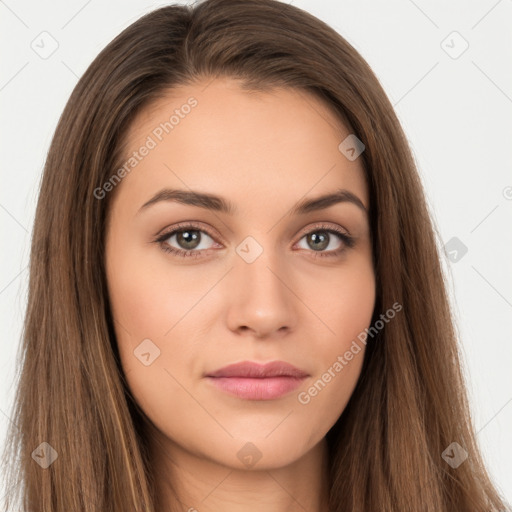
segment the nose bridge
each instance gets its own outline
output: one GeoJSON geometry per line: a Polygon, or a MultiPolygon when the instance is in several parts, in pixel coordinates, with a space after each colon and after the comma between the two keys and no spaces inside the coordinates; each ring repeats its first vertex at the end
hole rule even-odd
{"type": "Polygon", "coordinates": [[[257,241],[255,237],[247,237],[237,246],[230,286],[230,319],[231,327],[235,329],[242,326],[252,329],[261,334],[279,329],[285,326],[290,327],[294,322],[291,286],[286,282],[287,278],[282,258],[275,246],[271,246],[270,242],[271,236],[259,236],[257,241]]]}
{"type": "MultiPolygon", "coordinates": [[[[267,297],[267,302],[274,299],[278,299],[283,295],[287,295],[285,291],[286,289],[279,275],[283,273],[282,256],[277,253],[276,247],[272,245],[269,236],[261,244],[253,237],[248,237],[236,248],[237,256],[235,263],[235,273],[243,287],[248,289],[251,297],[256,297],[262,294],[267,297]]],[[[263,239],[260,235],[259,240],[263,239]]]]}

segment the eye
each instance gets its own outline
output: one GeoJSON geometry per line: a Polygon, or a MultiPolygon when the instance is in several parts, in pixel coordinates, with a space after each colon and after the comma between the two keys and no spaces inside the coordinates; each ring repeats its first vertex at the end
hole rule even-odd
{"type": "MultiPolygon", "coordinates": [[[[217,243],[209,233],[199,225],[192,223],[183,223],[157,237],[154,241],[160,245],[163,251],[171,253],[179,257],[189,258],[203,257],[214,245],[221,249],[222,245],[217,243]]],[[[299,243],[304,239],[308,247],[298,247],[302,250],[306,250],[311,253],[313,257],[336,257],[355,244],[355,239],[337,227],[321,224],[314,227],[302,235],[299,243]]]]}
{"type": "Polygon", "coordinates": [[[158,237],[155,241],[159,243],[162,249],[166,252],[172,253],[182,257],[198,257],[211,248],[210,241],[214,241],[208,232],[194,224],[188,223],[189,224],[180,225],[158,237]]]}
{"type": "Polygon", "coordinates": [[[301,249],[311,250],[314,257],[334,257],[339,256],[345,249],[353,247],[355,242],[354,238],[350,236],[339,228],[328,225],[316,225],[313,229],[308,231],[299,241],[305,240],[307,247],[301,247],[301,249]]]}

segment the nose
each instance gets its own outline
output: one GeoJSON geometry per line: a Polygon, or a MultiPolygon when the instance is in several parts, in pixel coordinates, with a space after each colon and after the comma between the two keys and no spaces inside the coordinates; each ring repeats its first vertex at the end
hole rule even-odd
{"type": "Polygon", "coordinates": [[[275,336],[279,337],[290,331],[295,329],[297,318],[297,298],[294,296],[290,273],[285,270],[283,265],[278,264],[276,258],[271,257],[271,250],[265,250],[255,261],[249,263],[236,256],[233,270],[230,272],[229,281],[226,285],[228,289],[228,305],[227,320],[229,328],[234,332],[248,336],[263,338],[275,336]]]}

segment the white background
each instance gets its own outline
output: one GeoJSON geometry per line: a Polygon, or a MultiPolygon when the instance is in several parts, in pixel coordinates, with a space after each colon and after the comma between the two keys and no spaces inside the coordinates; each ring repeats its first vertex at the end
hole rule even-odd
{"type": "MultiPolygon", "coordinates": [[[[321,18],[345,37],[366,59],[378,77],[397,111],[418,163],[433,216],[444,244],[456,236],[469,250],[456,263],[445,261],[452,276],[450,286],[457,317],[477,437],[493,478],[505,497],[512,502],[512,174],[511,170],[512,122],[512,0],[455,1],[389,0],[385,2],[345,0],[293,0],[293,4],[321,18]],[[457,31],[470,46],[457,58],[453,58],[465,42],[451,32],[457,31]]],[[[105,45],[144,13],[166,4],[140,0],[103,2],[78,0],[48,2],[0,0],[0,35],[3,51],[0,63],[1,153],[0,225],[2,256],[0,271],[1,336],[0,343],[0,434],[3,441],[10,414],[16,368],[15,364],[26,300],[29,246],[39,182],[46,154],[59,117],[78,78],[105,45]],[[44,60],[31,47],[44,30],[59,43],[56,51],[44,60]]]]}

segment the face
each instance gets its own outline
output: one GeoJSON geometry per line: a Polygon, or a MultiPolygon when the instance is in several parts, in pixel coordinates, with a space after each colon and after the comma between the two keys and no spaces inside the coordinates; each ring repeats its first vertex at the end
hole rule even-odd
{"type": "Polygon", "coordinates": [[[294,462],[317,445],[342,414],[360,375],[365,348],[357,337],[370,323],[376,298],[368,213],[368,192],[360,159],[347,158],[338,146],[350,133],[327,107],[312,95],[287,88],[261,92],[245,92],[235,80],[218,79],[172,90],[136,118],[126,139],[126,170],[97,194],[113,194],[107,234],[106,261],[108,288],[122,365],[132,395],[168,447],[233,468],[278,468],[294,462]],[[305,205],[320,196],[338,194],[336,200],[305,205]],[[250,364],[219,373],[226,366],[245,362],[250,364]]]}

